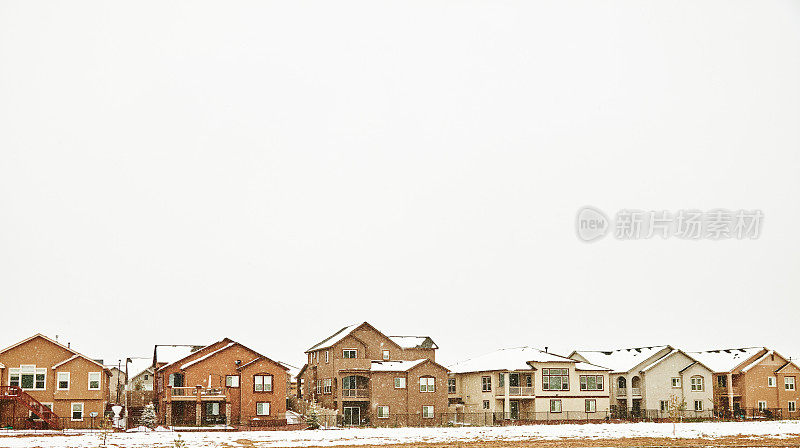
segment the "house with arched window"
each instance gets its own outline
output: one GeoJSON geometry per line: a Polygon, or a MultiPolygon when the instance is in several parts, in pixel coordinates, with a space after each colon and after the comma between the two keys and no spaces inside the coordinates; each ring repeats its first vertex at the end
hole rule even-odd
{"type": "Polygon", "coordinates": [[[435,362],[435,351],[438,347],[429,336],[388,336],[365,322],[343,328],[306,350],[307,362],[298,375],[298,396],[305,400],[315,402],[326,408],[337,410],[346,425],[370,424],[375,425],[392,425],[396,424],[423,425],[440,421],[440,417],[447,412],[447,369],[435,362]]]}
{"type": "Polygon", "coordinates": [[[646,415],[653,418],[670,416],[670,409],[681,410],[685,416],[710,417],[714,410],[713,390],[713,373],[710,368],[685,352],[666,345],[600,351],[574,351],[569,357],[576,360],[602,365],[611,369],[611,392],[612,410],[615,415],[622,417],[629,416],[638,417],[646,415]]]}

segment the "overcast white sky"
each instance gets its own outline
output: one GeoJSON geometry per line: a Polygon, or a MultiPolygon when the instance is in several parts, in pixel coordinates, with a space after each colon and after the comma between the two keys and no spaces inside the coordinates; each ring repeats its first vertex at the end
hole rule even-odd
{"type": "Polygon", "coordinates": [[[800,357],[800,14],[797,1],[368,1],[306,2],[111,1],[53,2],[4,0],[0,2],[0,303],[3,315],[0,346],[43,332],[105,361],[152,353],[153,343],[209,343],[227,336],[289,363],[302,364],[305,349],[342,326],[366,320],[390,334],[428,334],[441,346],[437,359],[446,364],[500,347],[532,345],[566,353],[576,348],[614,348],[668,343],[689,349],[763,345],[800,357]],[[576,239],[574,213],[587,203],[605,210],[763,209],[763,237],[755,241],[605,240],[588,245],[576,239]]]}

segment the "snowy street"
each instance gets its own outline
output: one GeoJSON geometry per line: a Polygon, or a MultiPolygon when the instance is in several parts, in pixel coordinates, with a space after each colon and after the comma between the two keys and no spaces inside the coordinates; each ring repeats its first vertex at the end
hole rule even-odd
{"type": "MultiPolygon", "coordinates": [[[[188,447],[291,447],[314,446],[381,445],[408,443],[438,443],[508,441],[558,440],[563,438],[588,440],[651,437],[672,438],[672,423],[622,423],[618,424],[553,425],[456,428],[360,428],[307,431],[217,432],[182,432],[114,433],[109,436],[105,445],[130,448],[149,448],[171,446],[179,434],[188,447]]],[[[800,435],[800,421],[767,421],[761,422],[714,422],[677,424],[677,437],[687,439],[738,436],[755,439],[768,438],[786,439],[800,435]]],[[[32,434],[17,431],[0,431],[0,447],[28,448],[33,447],[51,448],[101,446],[101,436],[96,433],[64,433],[32,434]]]]}

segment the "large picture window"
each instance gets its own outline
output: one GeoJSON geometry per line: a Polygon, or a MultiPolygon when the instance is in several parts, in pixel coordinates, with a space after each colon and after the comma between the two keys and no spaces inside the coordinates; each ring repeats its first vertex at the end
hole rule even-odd
{"type": "Polygon", "coordinates": [[[551,368],[549,369],[542,369],[543,380],[542,385],[543,390],[569,390],[569,384],[568,369],[564,368],[551,368]]]}
{"type": "Polygon", "coordinates": [[[9,369],[9,386],[16,386],[26,390],[46,390],[46,378],[47,368],[38,368],[34,365],[22,365],[18,368],[9,369]]]}

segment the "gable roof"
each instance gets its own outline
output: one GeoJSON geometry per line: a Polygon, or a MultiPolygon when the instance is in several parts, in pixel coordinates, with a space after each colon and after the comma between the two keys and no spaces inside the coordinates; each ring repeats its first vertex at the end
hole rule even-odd
{"type": "Polygon", "coordinates": [[[402,349],[415,348],[429,348],[438,349],[438,347],[432,339],[428,336],[387,336],[366,321],[359,324],[354,324],[344,327],[328,337],[319,342],[305,351],[305,353],[318,350],[329,348],[342,340],[349,335],[355,330],[363,326],[367,326],[374,331],[383,336],[402,349]]]}
{"type": "Polygon", "coordinates": [[[238,367],[237,366],[237,370],[243,370],[253,364],[260,361],[265,360],[277,365],[288,372],[290,370],[287,366],[280,362],[275,361],[265,356],[259,354],[259,356],[252,360],[238,367]]]}
{"type": "Polygon", "coordinates": [[[659,346],[639,347],[602,351],[586,351],[576,350],[569,356],[571,357],[577,354],[588,362],[592,364],[608,367],[614,372],[628,372],[644,362],[649,358],[655,355],[660,351],[666,349],[673,349],[668,345],[657,345],[659,346]]]}
{"type": "Polygon", "coordinates": [[[752,357],[758,354],[762,351],[769,351],[763,347],[746,347],[744,348],[738,348],[711,350],[698,352],[689,352],[688,354],[708,367],[715,372],[731,372],[752,357]]]}
{"type": "Polygon", "coordinates": [[[641,368],[640,371],[645,372],[656,366],[660,364],[664,361],[678,354],[682,354],[687,357],[689,361],[687,365],[679,370],[680,373],[691,367],[698,364],[710,371],[713,371],[709,367],[704,364],[685,352],[679,349],[672,348],[670,351],[663,356],[655,360],[648,365],[641,368]]]}
{"type": "Polygon", "coordinates": [[[16,343],[4,349],[0,350],[0,354],[1,354],[26,343],[37,338],[40,338],[65,350],[73,354],[72,357],[55,365],[58,366],[72,360],[77,357],[81,357],[90,361],[95,364],[99,365],[104,371],[108,371],[108,369],[100,363],[50,338],[40,333],[34,335],[16,343]]]}
{"type": "Polygon", "coordinates": [[[89,358],[84,355],[80,354],[76,354],[71,357],[52,366],[51,369],[55,370],[57,368],[79,358],[82,358],[102,368],[103,370],[110,371],[107,367],[101,364],[94,360],[89,358]]]}
{"type": "MultiPolygon", "coordinates": [[[[578,361],[547,352],[528,346],[506,348],[497,350],[448,366],[451,371],[455,373],[464,373],[490,371],[505,370],[513,371],[516,370],[531,370],[530,362],[550,362],[571,363],[577,365],[578,361]]],[[[602,367],[598,366],[591,366],[587,363],[582,363],[583,370],[606,370],[602,367]]]]}
{"type": "Polygon", "coordinates": [[[343,339],[352,332],[356,328],[364,324],[352,324],[344,327],[336,332],[330,336],[324,339],[308,349],[306,353],[317,350],[331,347],[343,339]]]}

